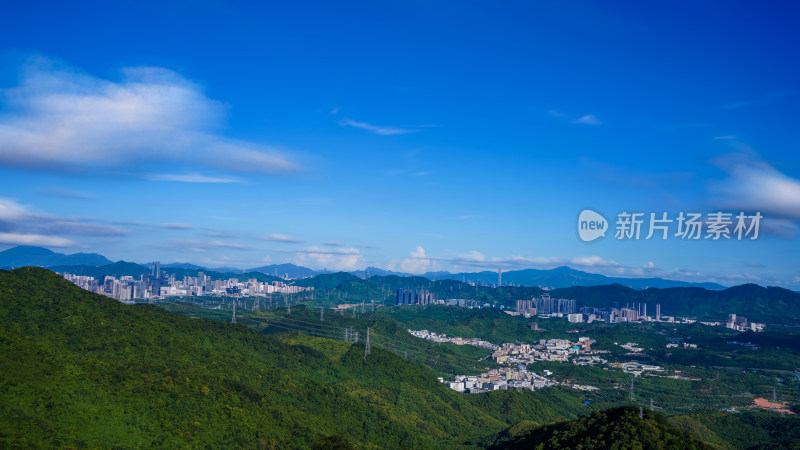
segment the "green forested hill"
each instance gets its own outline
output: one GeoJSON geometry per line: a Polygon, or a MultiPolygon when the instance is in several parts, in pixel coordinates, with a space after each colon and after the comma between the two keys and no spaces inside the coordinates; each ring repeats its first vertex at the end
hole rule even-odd
{"type": "Polygon", "coordinates": [[[643,411],[643,418],[639,418],[639,409],[632,407],[620,407],[594,413],[574,421],[557,423],[531,429],[511,429],[512,438],[494,448],[533,449],[667,449],[710,449],[714,448],[668,422],[666,418],[650,411],[643,411]]]}
{"type": "MultiPolygon", "coordinates": [[[[378,448],[438,448],[485,447],[498,442],[515,443],[539,438],[525,431],[544,430],[558,437],[557,442],[572,445],[574,436],[582,436],[584,448],[598,448],[638,432],[657,442],[672,443],[675,436],[694,445],[695,439],[666,428],[658,417],[642,431],[629,423],[601,440],[584,433],[595,425],[584,418],[565,429],[562,420],[573,420],[599,407],[583,405],[581,395],[572,389],[550,388],[537,391],[499,391],[476,395],[458,394],[438,382],[430,370],[373,346],[371,357],[364,358],[364,347],[292,332],[268,336],[245,326],[189,317],[146,304],[126,305],[82,290],[51,272],[31,267],[0,273],[0,448],[85,447],[143,448],[230,447],[261,448],[309,448],[335,445],[378,448]]],[[[673,419],[681,428],[723,447],[746,447],[747,436],[757,436],[758,446],[778,442],[794,443],[796,420],[776,422],[765,416],[746,421],[734,415],[700,413],[673,419]],[[733,430],[745,430],[730,438],[733,430]]],[[[609,411],[609,429],[619,422],[609,411]]]]}
{"type": "Polygon", "coordinates": [[[83,291],[49,271],[24,267],[10,272],[0,271],[0,408],[0,447],[101,446],[142,447],[267,447],[309,447],[324,440],[391,448],[403,446],[418,447],[482,446],[493,441],[496,434],[532,411],[548,410],[547,420],[577,417],[581,408],[575,400],[553,401],[546,393],[496,392],[499,402],[478,401],[445,388],[429,371],[377,348],[365,360],[362,346],[292,334],[269,337],[240,325],[190,318],[148,305],[127,305],[83,291]],[[512,411],[482,406],[482,402],[519,405],[512,411]]]}

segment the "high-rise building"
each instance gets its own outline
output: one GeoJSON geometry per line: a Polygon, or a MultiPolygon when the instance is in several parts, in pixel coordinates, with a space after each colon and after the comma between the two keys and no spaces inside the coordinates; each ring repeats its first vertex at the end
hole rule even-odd
{"type": "Polygon", "coordinates": [[[398,289],[396,296],[396,305],[411,305],[415,304],[424,305],[433,304],[437,302],[438,296],[434,293],[424,290],[417,291],[405,289],[398,289]]]}
{"type": "Polygon", "coordinates": [[[519,313],[527,316],[534,315],[538,312],[535,306],[535,300],[517,300],[516,305],[516,311],[519,313]]]}
{"type": "Polygon", "coordinates": [[[151,273],[150,286],[153,297],[160,295],[161,287],[162,284],[161,281],[160,262],[154,261],[152,265],[151,273]]]}

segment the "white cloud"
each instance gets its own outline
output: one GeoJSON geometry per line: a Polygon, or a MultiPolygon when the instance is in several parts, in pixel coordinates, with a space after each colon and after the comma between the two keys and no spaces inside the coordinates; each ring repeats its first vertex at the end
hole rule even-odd
{"type": "Polygon", "coordinates": [[[576,118],[576,117],[570,114],[566,114],[556,110],[551,109],[547,112],[550,116],[561,120],[568,121],[576,124],[595,125],[602,125],[601,121],[593,114],[587,114],[576,118]]]}
{"type": "Polygon", "coordinates": [[[601,123],[594,115],[590,114],[581,117],[575,120],[575,123],[581,124],[594,125],[600,125],[601,123]]]}
{"type": "Polygon", "coordinates": [[[12,199],[0,197],[0,221],[6,221],[11,222],[20,221],[36,217],[38,216],[30,212],[23,206],[12,199]]]}
{"type": "Polygon", "coordinates": [[[400,269],[404,272],[419,274],[428,271],[431,265],[431,259],[427,257],[425,250],[422,246],[418,246],[414,251],[410,252],[411,258],[405,258],[400,263],[400,269]]]}
{"type": "Polygon", "coordinates": [[[343,246],[344,244],[343,242],[339,241],[327,241],[329,242],[325,242],[324,245],[329,246],[336,247],[343,246]]]}
{"type": "Polygon", "coordinates": [[[615,261],[605,259],[599,256],[580,256],[572,258],[538,257],[525,257],[520,255],[505,257],[488,257],[477,251],[473,250],[469,252],[442,257],[428,255],[422,247],[419,247],[411,253],[411,258],[406,258],[399,262],[393,260],[390,264],[390,269],[414,273],[421,273],[432,270],[448,270],[454,272],[480,270],[495,270],[499,267],[509,270],[516,270],[528,268],[542,268],[547,269],[562,266],[568,266],[583,269],[600,269],[623,268],[625,267],[615,261]]]}
{"type": "MultiPolygon", "coordinates": [[[[284,173],[298,170],[299,166],[281,152],[267,146],[227,138],[215,132],[224,122],[225,106],[206,97],[199,86],[164,68],[142,67],[123,69],[121,81],[111,81],[92,76],[45,58],[32,58],[22,70],[20,85],[3,92],[4,113],[0,117],[0,165],[52,170],[114,170],[137,171],[152,165],[166,163],[239,172],[264,173],[284,173]]],[[[178,181],[199,181],[185,175],[150,175],[157,178],[178,181]]]]}
{"type": "Polygon", "coordinates": [[[407,134],[412,133],[420,131],[419,130],[386,126],[373,125],[365,122],[361,122],[350,119],[343,119],[338,123],[342,126],[347,126],[362,129],[374,134],[386,136],[407,134]]]}
{"type": "Polygon", "coordinates": [[[336,249],[325,249],[313,246],[296,252],[292,262],[298,265],[316,268],[327,268],[328,270],[349,271],[355,270],[364,266],[363,256],[356,248],[336,249]]]}
{"type": "Polygon", "coordinates": [[[48,236],[37,234],[13,233],[6,233],[0,232],[0,243],[12,245],[25,245],[49,247],[81,247],[82,245],[75,241],[57,236],[48,236]]]}
{"type": "Polygon", "coordinates": [[[0,197],[0,232],[4,235],[2,243],[17,245],[37,245],[57,247],[78,247],[83,245],[75,241],[68,239],[62,236],[86,236],[99,237],[122,236],[129,234],[129,230],[113,226],[94,223],[99,219],[85,218],[70,218],[31,211],[28,207],[20,204],[13,199],[0,197]]]}
{"type": "Polygon", "coordinates": [[[731,155],[713,161],[729,174],[729,178],[721,182],[712,185],[712,190],[716,194],[715,203],[723,207],[746,211],[758,211],[765,215],[764,223],[769,222],[769,215],[785,219],[800,220],[800,180],[787,176],[766,163],[741,155],[731,155]]]}
{"type": "Polygon", "coordinates": [[[270,241],[286,243],[301,243],[305,242],[302,239],[295,237],[283,234],[270,234],[264,235],[259,237],[259,239],[270,241]]]}

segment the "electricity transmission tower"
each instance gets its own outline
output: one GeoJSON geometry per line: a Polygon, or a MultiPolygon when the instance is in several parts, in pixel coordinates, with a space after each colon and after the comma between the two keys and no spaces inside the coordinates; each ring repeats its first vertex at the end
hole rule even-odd
{"type": "Polygon", "coordinates": [[[370,329],[368,326],[367,331],[366,337],[365,354],[365,358],[370,355],[370,329]]]}
{"type": "Polygon", "coordinates": [[[631,377],[630,394],[630,401],[633,402],[635,401],[634,390],[634,379],[635,378],[631,377]]]}
{"type": "Polygon", "coordinates": [[[233,310],[231,323],[235,324],[236,322],[236,302],[234,299],[233,304],[233,310]]]}
{"type": "Polygon", "coordinates": [[[324,321],[324,307],[321,306],[320,309],[320,320],[321,322],[324,321]]]}

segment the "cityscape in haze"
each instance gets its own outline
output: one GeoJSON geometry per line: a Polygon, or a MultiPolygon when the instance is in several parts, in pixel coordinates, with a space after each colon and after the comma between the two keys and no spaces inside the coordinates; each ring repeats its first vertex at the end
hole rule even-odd
{"type": "Polygon", "coordinates": [[[755,449],[800,447],[800,142],[796,130],[800,113],[799,6],[784,2],[642,2],[532,1],[490,2],[418,1],[48,2],[12,0],[3,6],[0,33],[0,354],[0,447],[41,448],[599,448],[755,449]]]}

